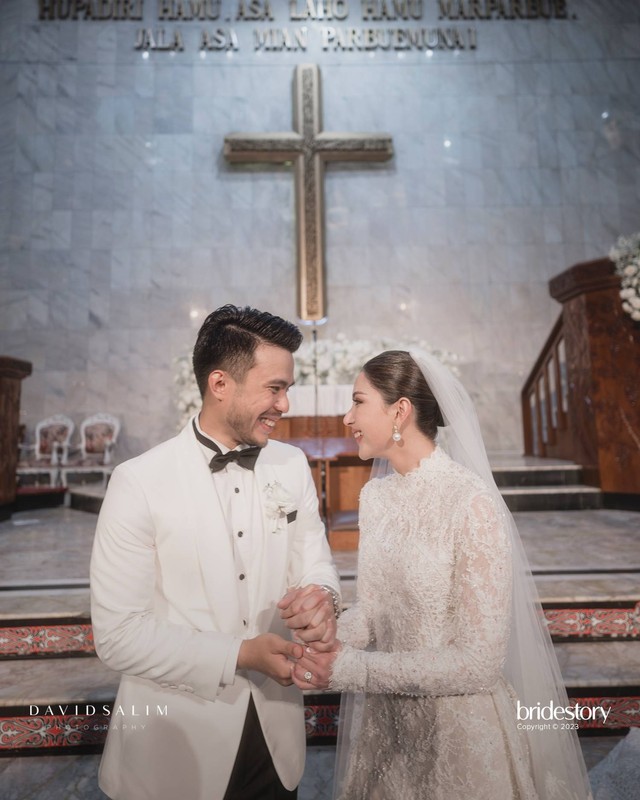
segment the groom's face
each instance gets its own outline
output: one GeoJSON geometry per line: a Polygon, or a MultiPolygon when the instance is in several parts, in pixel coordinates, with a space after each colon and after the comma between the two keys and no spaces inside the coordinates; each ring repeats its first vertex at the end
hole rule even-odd
{"type": "Polygon", "coordinates": [[[255,363],[246,373],[243,380],[235,383],[230,399],[225,422],[231,439],[237,444],[248,444],[262,447],[266,445],[276,423],[289,408],[287,393],[294,381],[293,375],[294,367],[292,354],[283,348],[270,345],[259,345],[255,352],[255,363]]]}

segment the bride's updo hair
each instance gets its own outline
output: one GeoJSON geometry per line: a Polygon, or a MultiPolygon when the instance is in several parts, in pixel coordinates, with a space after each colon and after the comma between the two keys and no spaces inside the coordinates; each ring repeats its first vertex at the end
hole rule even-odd
{"type": "Polygon", "coordinates": [[[419,367],[407,351],[393,350],[384,352],[369,360],[363,367],[363,371],[370,383],[379,391],[387,405],[391,405],[402,397],[409,398],[415,410],[416,423],[419,430],[431,440],[435,439],[438,427],[444,426],[442,414],[436,400],[419,367]]]}

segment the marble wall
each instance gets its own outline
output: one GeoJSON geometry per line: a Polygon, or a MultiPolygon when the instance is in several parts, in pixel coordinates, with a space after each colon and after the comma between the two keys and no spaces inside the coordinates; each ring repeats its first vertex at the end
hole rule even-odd
{"type": "MultiPolygon", "coordinates": [[[[34,374],[23,383],[23,421],[31,426],[46,414],[67,412],[77,421],[99,409],[119,415],[125,424],[119,458],[140,452],[174,431],[173,360],[189,350],[205,313],[224,302],[249,303],[295,319],[295,244],[292,176],[287,166],[231,167],[222,158],[223,136],[229,132],[291,129],[291,83],[295,64],[314,61],[322,71],[325,130],[387,132],[393,136],[396,157],[386,165],[329,165],[325,184],[329,319],[318,336],[415,335],[461,356],[463,377],[476,397],[490,449],[521,450],[519,389],[560,310],[547,291],[547,280],[574,262],[604,256],[618,235],[640,228],[640,5],[634,0],[567,0],[567,19],[439,21],[437,0],[424,0],[420,21],[363,22],[360,3],[350,0],[347,21],[290,20],[290,3],[271,0],[272,22],[236,21],[240,0],[222,0],[219,21],[157,22],[160,0],[145,0],[143,21],[39,20],[37,0],[2,0],[0,18],[0,352],[34,362],[34,374]],[[478,41],[476,49],[322,50],[321,28],[473,28],[478,41]],[[254,50],[254,30],[300,28],[308,27],[307,51],[254,50]],[[135,50],[138,30],[162,27],[183,36],[183,52],[135,50]],[[200,31],[220,28],[236,32],[239,49],[199,51],[200,31]]],[[[68,1],[48,4],[65,13],[68,1]]]]}

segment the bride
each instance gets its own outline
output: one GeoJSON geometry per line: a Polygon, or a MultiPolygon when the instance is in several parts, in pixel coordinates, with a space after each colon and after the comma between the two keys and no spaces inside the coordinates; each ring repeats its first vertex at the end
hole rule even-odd
{"type": "Polygon", "coordinates": [[[304,656],[292,669],[292,677],[300,689],[332,688],[343,692],[335,795],[344,800],[584,800],[591,795],[575,730],[534,718],[542,706],[565,707],[569,705],[517,530],[492,477],[473,405],[462,385],[437,359],[425,354],[389,350],[368,361],[354,384],[353,406],[344,418],[358,444],[361,459],[385,459],[392,469],[389,475],[369,481],[360,497],[360,541],[357,602],[339,619],[336,649],[324,654],[307,647],[304,656]]]}

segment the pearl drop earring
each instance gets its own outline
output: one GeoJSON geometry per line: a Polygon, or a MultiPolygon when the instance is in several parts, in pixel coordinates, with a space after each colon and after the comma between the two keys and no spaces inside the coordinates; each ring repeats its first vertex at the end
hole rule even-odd
{"type": "Polygon", "coordinates": [[[402,436],[396,424],[394,424],[393,429],[392,436],[392,440],[397,443],[398,443],[402,440],[402,436]]]}

